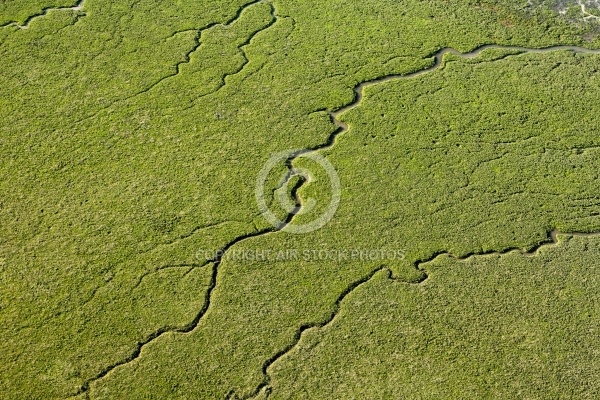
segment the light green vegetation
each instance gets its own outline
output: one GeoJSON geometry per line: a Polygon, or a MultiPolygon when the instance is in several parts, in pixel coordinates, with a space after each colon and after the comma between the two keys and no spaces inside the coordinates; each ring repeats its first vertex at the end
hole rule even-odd
{"type": "Polygon", "coordinates": [[[430,278],[418,286],[389,280],[387,271],[380,272],[367,284],[361,286],[346,297],[335,319],[324,328],[307,330],[297,346],[269,369],[272,379],[271,399],[310,398],[344,399],[435,398],[504,399],[513,398],[541,399],[556,398],[595,399],[600,396],[598,353],[600,318],[600,297],[598,291],[600,280],[600,238],[560,236],[560,244],[541,248],[534,257],[512,252],[506,255],[476,256],[460,262],[445,255],[423,265],[430,278]]]}
{"type": "MultiPolygon", "coordinates": [[[[381,265],[376,262],[213,263],[195,256],[200,249],[221,250],[240,238],[271,231],[254,204],[254,183],[261,166],[274,153],[288,149],[318,147],[335,128],[325,111],[351,103],[355,84],[389,74],[415,71],[431,64],[431,54],[448,45],[465,52],[486,43],[542,47],[558,44],[582,44],[590,31],[544,13],[530,15],[508,0],[490,5],[464,1],[368,1],[182,2],[86,0],[81,11],[55,11],[31,20],[26,31],[12,25],[0,28],[0,213],[1,331],[0,393],[7,398],[64,398],[90,389],[91,397],[222,398],[228,393],[252,394],[264,379],[262,367],[272,356],[292,345],[300,325],[326,320],[340,294],[381,265]]],[[[411,262],[444,250],[461,253],[538,244],[551,227],[574,230],[596,230],[596,150],[576,150],[593,146],[597,96],[596,57],[558,53],[515,57],[487,63],[451,62],[442,71],[370,89],[364,105],[343,117],[354,127],[326,154],[343,179],[343,201],[337,216],[325,229],[303,237],[272,233],[239,244],[250,248],[402,247],[409,258],[390,266],[398,278],[421,279],[411,262]]],[[[0,20],[23,23],[42,9],[66,4],[4,2],[0,20]]],[[[300,195],[322,198],[325,190],[317,182],[304,186],[300,195]]]]}
{"type": "Polygon", "coordinates": [[[80,3],[76,0],[3,0],[0,4],[0,26],[11,23],[15,23],[21,26],[33,18],[45,14],[45,10],[60,8],[73,7],[80,3]]]}
{"type": "MultiPolygon", "coordinates": [[[[147,394],[207,397],[222,397],[231,389],[240,397],[251,395],[262,384],[270,382],[263,374],[265,366],[296,342],[301,327],[323,324],[331,318],[336,300],[357,282],[362,282],[384,264],[392,271],[395,280],[417,283],[424,277],[413,265],[444,251],[460,256],[519,247],[529,249],[547,240],[548,231],[555,228],[565,231],[599,231],[598,172],[599,139],[593,127],[598,125],[599,56],[561,52],[515,55],[492,50],[471,61],[449,56],[441,69],[414,77],[392,81],[368,88],[361,106],[342,115],[350,127],[325,154],[335,166],[342,181],[342,203],[336,217],[326,227],[309,235],[273,234],[245,241],[235,248],[256,249],[367,249],[404,249],[406,260],[365,259],[268,261],[260,262],[225,260],[220,267],[219,281],[211,297],[211,307],[196,329],[188,335],[166,335],[145,348],[142,357],[116,370],[92,387],[92,396],[103,398],[142,397],[147,394]],[[170,364],[160,365],[168,357],[170,364]]],[[[329,203],[327,178],[302,186],[299,197],[323,199],[318,205],[329,203]]],[[[315,217],[310,212],[293,220],[298,224],[315,217]]],[[[557,333],[557,340],[570,342],[572,338],[557,333]]]]}

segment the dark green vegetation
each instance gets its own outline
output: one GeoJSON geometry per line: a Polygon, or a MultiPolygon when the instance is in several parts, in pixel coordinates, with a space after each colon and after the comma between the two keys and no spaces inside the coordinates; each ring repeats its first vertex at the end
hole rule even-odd
{"type": "MultiPolygon", "coordinates": [[[[342,116],[352,127],[325,154],[338,171],[343,185],[342,204],[334,220],[322,230],[303,236],[272,232],[254,204],[254,183],[263,163],[276,151],[321,146],[335,129],[327,112],[351,103],[355,84],[386,75],[411,72],[431,65],[431,55],[446,46],[466,52],[486,43],[539,47],[562,44],[593,45],[590,28],[504,1],[492,4],[464,1],[369,1],[179,2],[86,0],[82,10],[51,11],[31,20],[26,31],[11,24],[0,29],[0,212],[1,332],[0,394],[7,398],[63,398],[74,395],[111,398],[218,398],[251,395],[270,381],[263,369],[297,342],[300,328],[330,321],[340,297],[381,267],[382,262],[212,262],[195,256],[198,249],[238,248],[402,248],[408,257],[389,266],[396,279],[419,283],[425,276],[413,264],[445,250],[457,255],[538,245],[554,227],[566,231],[599,231],[598,172],[598,57],[567,52],[508,56],[507,52],[490,51],[471,61],[453,60],[434,72],[369,88],[361,106],[342,116]]],[[[48,2],[5,2],[1,21],[23,23],[48,7],[73,5],[48,2]]],[[[300,197],[324,198],[328,191],[318,181],[301,188],[300,197]]],[[[558,343],[571,339],[561,334],[558,343]]]]}
{"type": "Polygon", "coordinates": [[[529,2],[531,6],[535,6],[544,5],[553,9],[561,15],[574,21],[587,20],[591,20],[596,21],[600,16],[600,3],[596,0],[533,0],[529,2]]]}

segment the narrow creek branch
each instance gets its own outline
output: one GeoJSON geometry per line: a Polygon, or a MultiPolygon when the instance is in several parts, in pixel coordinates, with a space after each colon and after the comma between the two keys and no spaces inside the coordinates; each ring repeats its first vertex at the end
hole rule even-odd
{"type": "Polygon", "coordinates": [[[16,21],[5,23],[7,24],[0,25],[0,28],[8,26],[15,26],[21,29],[28,29],[31,22],[32,21],[40,17],[46,16],[48,12],[53,11],[83,11],[83,4],[85,0],[81,0],[75,6],[69,7],[47,8],[43,9],[41,13],[31,16],[24,21],[23,25],[21,25],[16,21]]]}

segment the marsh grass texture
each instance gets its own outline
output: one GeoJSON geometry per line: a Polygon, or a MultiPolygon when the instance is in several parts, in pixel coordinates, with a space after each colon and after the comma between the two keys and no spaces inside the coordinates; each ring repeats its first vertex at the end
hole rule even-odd
{"type": "MultiPolygon", "coordinates": [[[[342,203],[335,217],[325,228],[306,236],[274,232],[254,204],[255,176],[272,154],[289,149],[318,148],[336,129],[328,113],[351,103],[357,83],[392,74],[405,74],[431,66],[433,54],[446,46],[465,52],[490,43],[540,48],[561,44],[597,46],[594,28],[589,22],[573,23],[544,8],[526,11],[520,2],[432,1],[225,1],[85,0],[82,10],[53,10],[30,20],[47,9],[73,6],[73,2],[7,1],[0,11],[0,95],[0,322],[0,392],[4,398],[214,398],[252,396],[271,384],[266,366],[295,346],[301,328],[327,322],[350,290],[381,268],[378,262],[220,262],[196,257],[199,249],[252,248],[402,248],[407,259],[388,266],[395,281],[423,282],[423,274],[414,264],[441,252],[465,254],[535,246],[546,240],[550,229],[578,232],[598,231],[598,57],[561,52],[542,54],[485,53],[475,60],[447,59],[443,67],[417,78],[390,82],[368,89],[361,106],[339,117],[352,127],[324,155],[333,163],[343,183],[342,203]]],[[[302,186],[299,198],[326,199],[328,181],[321,179],[302,186]]],[[[556,344],[572,340],[558,330],[556,344]]],[[[493,281],[482,280],[482,297],[493,281]]],[[[382,293],[369,302],[386,304],[382,293]]],[[[572,260],[585,274],[585,267],[575,255],[572,260]]],[[[564,393],[576,393],[571,380],[564,393]]]]}

